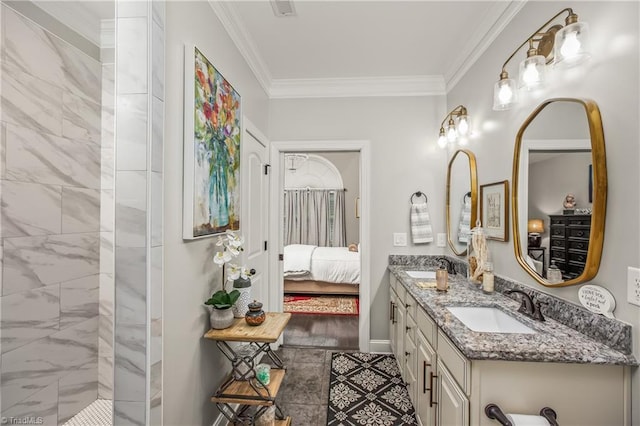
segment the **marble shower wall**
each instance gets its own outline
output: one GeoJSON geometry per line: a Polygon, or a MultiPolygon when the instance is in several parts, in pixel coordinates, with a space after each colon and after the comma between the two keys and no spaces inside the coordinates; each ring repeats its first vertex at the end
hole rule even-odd
{"type": "Polygon", "coordinates": [[[0,405],[3,417],[14,417],[13,422],[41,416],[46,425],[60,425],[98,397],[98,331],[101,230],[101,63],[2,4],[1,9],[2,42],[1,49],[0,184],[1,197],[0,252],[1,265],[0,296],[0,405]]]}
{"type": "Polygon", "coordinates": [[[119,1],[117,5],[116,60],[116,120],[115,193],[115,304],[114,391],[114,425],[130,425],[161,424],[162,400],[162,311],[163,237],[162,233],[163,191],[164,51],[164,1],[119,1]]]}

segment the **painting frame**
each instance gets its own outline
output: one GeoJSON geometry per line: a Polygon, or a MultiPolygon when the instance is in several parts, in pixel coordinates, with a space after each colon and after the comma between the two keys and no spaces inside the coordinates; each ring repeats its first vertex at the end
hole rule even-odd
{"type": "Polygon", "coordinates": [[[481,222],[485,232],[487,239],[505,242],[509,241],[509,181],[505,180],[482,185],[480,187],[480,206],[481,222]]]}
{"type": "Polygon", "coordinates": [[[184,114],[183,239],[190,240],[205,238],[221,234],[228,230],[240,230],[241,204],[240,170],[242,127],[242,107],[240,95],[206,56],[204,52],[193,45],[185,45],[184,54],[184,114]]]}

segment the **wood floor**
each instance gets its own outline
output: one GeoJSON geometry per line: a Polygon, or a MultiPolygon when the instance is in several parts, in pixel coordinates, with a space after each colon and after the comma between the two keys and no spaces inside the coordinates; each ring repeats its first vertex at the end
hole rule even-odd
{"type": "Polygon", "coordinates": [[[359,346],[358,338],[359,334],[358,325],[358,316],[344,315],[323,315],[293,314],[284,332],[284,345],[288,347],[307,348],[311,347],[315,348],[349,350],[357,350],[359,346]]]}

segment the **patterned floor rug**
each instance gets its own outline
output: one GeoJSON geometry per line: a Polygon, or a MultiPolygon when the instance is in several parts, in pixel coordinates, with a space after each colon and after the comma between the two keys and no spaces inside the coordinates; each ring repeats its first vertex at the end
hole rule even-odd
{"type": "Polygon", "coordinates": [[[402,379],[394,355],[387,355],[356,352],[354,353],[336,353],[332,354],[327,421],[327,426],[375,425],[386,426],[417,425],[414,408],[405,385],[402,379]]]}
{"type": "Polygon", "coordinates": [[[299,314],[316,314],[339,315],[359,315],[359,305],[357,296],[284,296],[284,312],[299,314]]]}

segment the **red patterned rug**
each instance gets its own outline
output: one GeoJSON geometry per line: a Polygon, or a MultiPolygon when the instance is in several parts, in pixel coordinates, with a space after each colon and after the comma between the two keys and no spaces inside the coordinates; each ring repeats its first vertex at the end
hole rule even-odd
{"type": "Polygon", "coordinates": [[[359,315],[359,300],[357,296],[345,296],[306,295],[302,296],[284,296],[284,312],[299,314],[314,314],[337,315],[359,315]]]}

